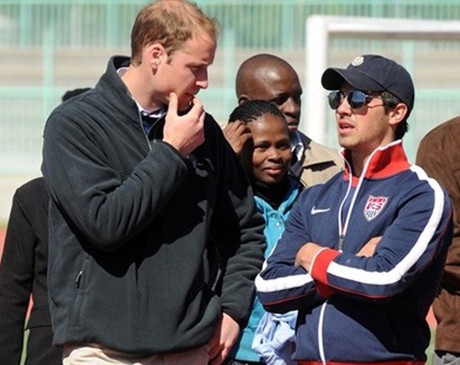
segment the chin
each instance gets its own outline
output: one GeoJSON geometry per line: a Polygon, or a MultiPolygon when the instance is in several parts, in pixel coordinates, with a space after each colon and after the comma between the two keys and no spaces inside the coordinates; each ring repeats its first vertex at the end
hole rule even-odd
{"type": "Polygon", "coordinates": [[[272,185],[277,184],[280,180],[281,182],[281,177],[278,178],[274,177],[273,177],[269,176],[271,177],[266,177],[260,180],[264,183],[268,185],[272,185]]]}
{"type": "Polygon", "coordinates": [[[352,150],[355,146],[355,145],[351,143],[341,142],[339,140],[339,143],[340,147],[346,150],[352,150]]]}
{"type": "Polygon", "coordinates": [[[296,133],[298,130],[298,125],[288,125],[288,129],[290,134],[296,133]]]}
{"type": "Polygon", "coordinates": [[[192,105],[191,100],[185,101],[187,100],[181,100],[179,103],[178,107],[178,111],[182,112],[186,111],[190,109],[192,105]]]}

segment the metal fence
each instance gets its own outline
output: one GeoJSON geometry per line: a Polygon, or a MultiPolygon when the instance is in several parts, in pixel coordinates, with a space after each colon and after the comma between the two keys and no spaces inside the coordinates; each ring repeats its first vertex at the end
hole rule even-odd
{"type": "MultiPolygon", "coordinates": [[[[146,2],[133,0],[0,0],[0,175],[27,174],[39,174],[43,125],[52,109],[59,103],[61,95],[67,90],[78,87],[93,86],[104,69],[109,56],[116,53],[129,54],[129,36],[135,15],[146,2]]],[[[215,62],[210,71],[210,87],[200,94],[207,108],[219,121],[224,122],[235,105],[234,78],[237,67],[246,57],[259,52],[271,52],[286,58],[298,71],[305,86],[305,24],[307,17],[314,14],[447,20],[460,19],[460,1],[456,0],[297,0],[202,0],[196,2],[209,14],[218,20],[222,28],[215,62]]],[[[407,138],[410,158],[414,156],[417,144],[423,134],[433,126],[457,114],[460,100],[460,71],[457,65],[460,53],[460,43],[451,40],[429,41],[404,41],[338,38],[331,41],[329,58],[332,66],[345,66],[355,55],[372,52],[387,54],[410,63],[405,65],[413,72],[417,90],[416,108],[411,119],[412,127],[407,138]]],[[[336,142],[331,121],[331,130],[327,142],[332,146],[336,142]]],[[[323,92],[319,84],[317,92],[323,92]]]]}

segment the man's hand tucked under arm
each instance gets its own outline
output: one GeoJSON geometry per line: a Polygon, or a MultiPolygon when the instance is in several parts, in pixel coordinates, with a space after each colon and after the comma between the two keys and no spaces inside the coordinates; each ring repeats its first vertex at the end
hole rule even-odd
{"type": "MultiPolygon", "coordinates": [[[[308,242],[302,246],[299,250],[296,255],[295,262],[295,266],[299,266],[304,268],[305,270],[309,271],[311,265],[314,257],[322,248],[324,247],[312,242],[308,242]]],[[[370,239],[361,249],[355,256],[372,257],[374,254],[377,246],[381,240],[383,236],[378,236],[370,239]]]]}
{"type": "Polygon", "coordinates": [[[296,255],[295,262],[295,266],[299,266],[304,268],[305,270],[309,271],[312,261],[315,256],[323,247],[315,243],[309,242],[305,244],[299,249],[299,250],[296,255]]]}
{"type": "Polygon", "coordinates": [[[370,239],[361,249],[356,255],[357,256],[367,257],[371,257],[374,255],[376,248],[382,237],[383,236],[378,236],[370,239]]]}

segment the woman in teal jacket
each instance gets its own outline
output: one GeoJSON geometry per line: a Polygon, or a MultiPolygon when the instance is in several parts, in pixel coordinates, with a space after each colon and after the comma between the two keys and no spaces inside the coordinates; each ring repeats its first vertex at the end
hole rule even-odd
{"type": "MultiPolygon", "coordinates": [[[[242,103],[231,113],[228,124],[223,131],[235,151],[239,154],[240,160],[251,181],[258,211],[264,216],[266,224],[264,230],[267,246],[265,253],[265,258],[270,254],[284,230],[284,224],[294,203],[301,189],[299,182],[289,176],[288,172],[292,157],[290,146],[289,133],[285,117],[274,104],[266,101],[256,100],[242,103]]],[[[231,359],[226,363],[231,365],[246,364],[289,364],[289,358],[283,360],[273,351],[269,357],[263,357],[252,348],[255,332],[262,318],[266,313],[259,301],[255,297],[252,311],[247,325],[242,332],[239,340],[235,346],[231,359]]]]}

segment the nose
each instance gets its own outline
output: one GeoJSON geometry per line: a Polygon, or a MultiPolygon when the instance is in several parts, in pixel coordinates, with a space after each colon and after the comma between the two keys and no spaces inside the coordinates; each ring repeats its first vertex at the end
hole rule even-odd
{"type": "Polygon", "coordinates": [[[197,81],[197,86],[201,88],[202,89],[207,89],[209,85],[209,83],[207,79],[205,80],[201,80],[197,81]]]}
{"type": "Polygon", "coordinates": [[[336,112],[340,114],[350,114],[352,110],[350,106],[346,97],[341,97],[339,103],[338,108],[337,106],[336,112]]]}
{"type": "Polygon", "coordinates": [[[273,147],[269,149],[268,158],[273,161],[278,161],[282,159],[280,151],[275,147],[273,147]]]}

